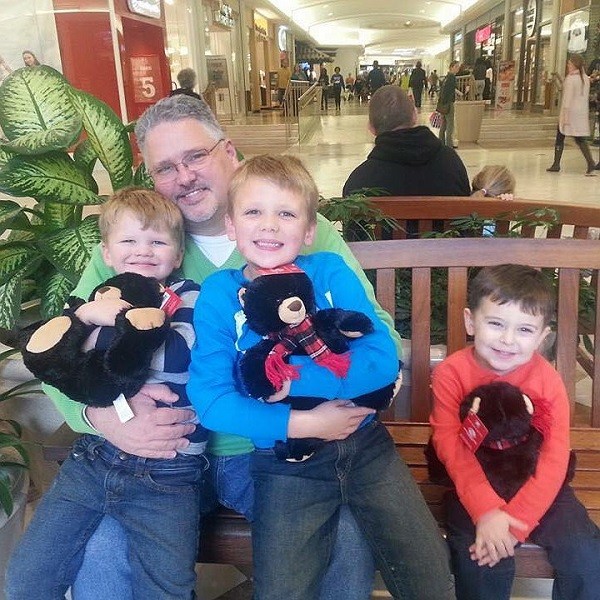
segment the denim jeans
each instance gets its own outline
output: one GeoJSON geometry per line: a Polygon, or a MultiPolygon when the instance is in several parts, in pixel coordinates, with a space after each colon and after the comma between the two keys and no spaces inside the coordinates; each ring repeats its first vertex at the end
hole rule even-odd
{"type": "MultiPolygon", "coordinates": [[[[566,484],[559,492],[556,498],[536,528],[531,532],[530,539],[547,550],[549,561],[556,571],[556,577],[553,588],[552,600],[600,600],[600,530],[589,517],[584,507],[577,499],[571,487],[566,484]]],[[[450,493],[446,502],[447,509],[448,539],[456,581],[457,600],[509,600],[515,572],[514,558],[510,557],[502,560],[494,567],[480,567],[470,559],[468,549],[475,539],[475,528],[468,514],[459,502],[455,493],[450,493]]]]}
{"type": "Polygon", "coordinates": [[[271,450],[255,450],[252,459],[252,472],[255,483],[255,501],[253,531],[255,600],[304,600],[318,597],[319,584],[324,575],[334,543],[336,525],[340,507],[348,505],[374,554],[375,561],[391,594],[403,600],[447,600],[455,597],[447,549],[436,523],[407,467],[397,453],[392,439],[383,425],[375,421],[361,428],[345,440],[328,443],[307,461],[294,463],[277,460],[271,450]]]}
{"type": "MultiPolygon", "coordinates": [[[[135,599],[189,599],[194,597],[195,577],[194,571],[198,533],[200,488],[207,462],[204,456],[180,456],[172,460],[145,459],[123,453],[100,437],[85,435],[76,442],[70,456],[63,465],[54,483],[38,507],[30,524],[11,558],[7,574],[7,599],[14,600],[37,598],[51,600],[63,598],[80,564],[84,547],[105,514],[114,517],[125,531],[135,599]]],[[[101,570],[110,570],[110,566],[105,563],[101,570]]],[[[96,598],[101,597],[96,587],[96,598]]]]}
{"type": "MultiPolygon", "coordinates": [[[[96,600],[100,597],[128,600],[133,599],[131,576],[127,558],[127,542],[124,530],[116,520],[106,515],[88,542],[82,564],[73,587],[73,600],[96,600]],[[105,568],[107,564],[111,565],[110,569],[105,568]]],[[[371,594],[375,568],[371,551],[352,514],[346,506],[341,509],[333,553],[318,596],[319,600],[368,600],[371,594]]],[[[210,484],[203,487],[202,513],[215,508],[218,502],[242,514],[251,521],[253,516],[254,490],[250,472],[250,453],[233,456],[220,456],[208,455],[210,464],[209,475],[210,484]]]]}
{"type": "Polygon", "coordinates": [[[453,101],[450,105],[449,112],[444,116],[441,127],[440,126],[439,138],[444,145],[451,147],[453,147],[454,112],[455,108],[453,101]]]}

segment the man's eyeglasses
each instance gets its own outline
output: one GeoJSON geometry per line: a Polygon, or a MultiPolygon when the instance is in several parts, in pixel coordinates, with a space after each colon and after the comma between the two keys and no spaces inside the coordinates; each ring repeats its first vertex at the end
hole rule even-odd
{"type": "Polygon", "coordinates": [[[177,163],[166,163],[150,171],[149,172],[155,182],[164,183],[168,183],[174,181],[178,174],[178,169],[180,165],[192,171],[199,171],[204,167],[210,155],[224,139],[220,138],[210,149],[201,149],[193,151],[184,156],[182,160],[177,163]]]}

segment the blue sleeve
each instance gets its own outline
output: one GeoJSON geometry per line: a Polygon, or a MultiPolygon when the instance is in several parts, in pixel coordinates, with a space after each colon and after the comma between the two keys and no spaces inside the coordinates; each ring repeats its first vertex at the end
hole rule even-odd
{"type": "Polygon", "coordinates": [[[194,312],[194,326],[197,338],[191,354],[190,375],[187,392],[203,426],[214,431],[235,434],[252,439],[258,447],[270,447],[274,440],[286,440],[290,409],[289,405],[278,403],[268,404],[241,394],[236,389],[234,375],[238,352],[236,348],[237,336],[235,314],[241,309],[237,297],[237,289],[228,277],[228,272],[219,272],[204,281],[194,312]]]}
{"type": "Polygon", "coordinates": [[[313,281],[317,297],[327,296],[333,307],[362,312],[370,318],[375,331],[350,342],[350,367],[346,376],[340,379],[329,370],[320,366],[308,357],[292,357],[291,363],[301,365],[300,379],[292,382],[291,396],[316,396],[331,399],[350,399],[382,387],[396,380],[398,373],[398,360],[395,346],[387,327],[378,317],[359,279],[340,257],[331,253],[321,253],[304,257],[304,261],[311,264],[310,271],[307,264],[306,270],[313,281]]]}

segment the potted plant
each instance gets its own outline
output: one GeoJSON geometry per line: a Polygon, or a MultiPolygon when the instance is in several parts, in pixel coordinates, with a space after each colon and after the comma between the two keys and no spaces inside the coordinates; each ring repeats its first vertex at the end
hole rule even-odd
{"type": "Polygon", "coordinates": [[[387,216],[369,200],[369,197],[378,197],[390,194],[381,188],[362,188],[345,197],[334,197],[329,199],[321,198],[319,204],[319,212],[330,221],[340,223],[342,228],[342,235],[346,241],[363,241],[376,239],[376,231],[377,227],[389,230],[395,230],[399,227],[395,219],[387,216]]]}
{"type": "MultiPolygon", "coordinates": [[[[29,465],[29,455],[22,437],[22,427],[14,420],[0,417],[0,590],[4,588],[4,575],[8,558],[22,530],[27,496],[28,484],[27,470],[29,465]]],[[[34,393],[42,393],[38,388],[39,381],[32,379],[0,391],[0,409],[4,402],[34,393]]],[[[4,365],[8,359],[19,351],[12,349],[0,352],[0,366],[4,365]]]]}
{"type": "Polygon", "coordinates": [[[133,170],[133,158],[129,136],[131,126],[125,126],[107,105],[89,94],[71,86],[59,72],[46,65],[19,69],[10,74],[0,87],[0,126],[4,135],[0,140],[0,192],[12,197],[33,199],[29,201],[0,199],[0,301],[0,326],[4,331],[4,342],[14,345],[14,336],[5,335],[23,320],[22,308],[34,305],[43,319],[54,316],[62,310],[65,299],[76,284],[99,238],[96,215],[86,215],[83,209],[103,202],[93,172],[98,160],[107,171],[113,190],[134,183],[149,183],[144,167],[133,170]]]}

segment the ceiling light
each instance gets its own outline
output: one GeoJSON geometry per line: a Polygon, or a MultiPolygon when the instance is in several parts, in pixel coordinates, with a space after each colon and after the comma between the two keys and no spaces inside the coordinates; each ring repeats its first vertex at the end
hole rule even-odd
{"type": "Polygon", "coordinates": [[[327,16],[333,16],[333,12],[330,12],[330,14],[329,12],[327,16]]]}

